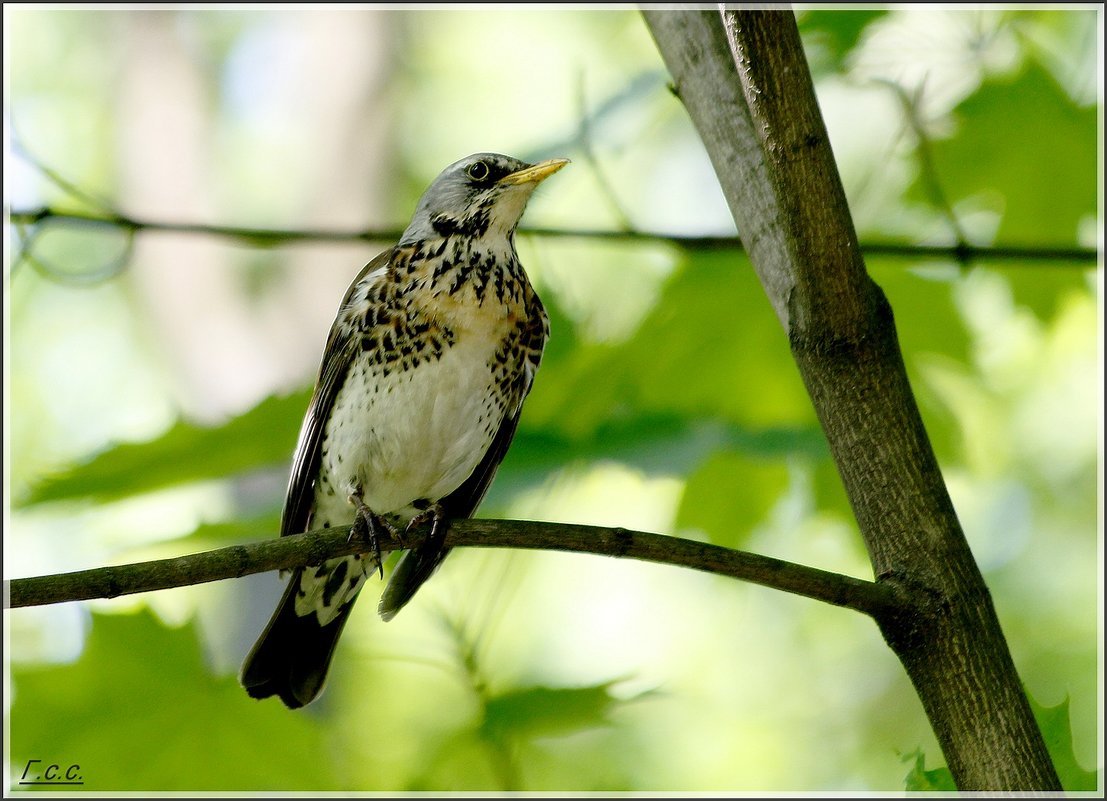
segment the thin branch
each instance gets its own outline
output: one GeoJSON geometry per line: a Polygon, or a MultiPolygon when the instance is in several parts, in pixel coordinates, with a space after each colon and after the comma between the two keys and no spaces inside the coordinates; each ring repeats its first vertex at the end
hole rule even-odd
{"type": "Polygon", "coordinates": [[[192,234],[238,240],[257,247],[267,247],[290,244],[306,241],[321,242],[397,241],[402,233],[401,228],[360,231],[313,229],[274,229],[141,219],[117,212],[64,211],[47,206],[12,210],[9,215],[12,223],[26,225],[59,224],[81,227],[121,229],[135,233],[152,232],[192,234]]]}
{"type": "MultiPolygon", "coordinates": [[[[446,540],[446,546],[500,547],[567,551],[621,557],[690,568],[746,581],[862,612],[880,620],[895,614],[902,608],[894,590],[889,586],[767,557],[691,540],[623,529],[545,522],[467,519],[452,521],[446,540]]],[[[10,581],[8,607],[13,608],[104,598],[199,584],[262,572],[318,564],[331,558],[370,551],[369,545],[359,539],[350,540],[348,529],[328,529],[167,559],[10,581]]],[[[418,546],[425,533],[413,531],[405,540],[408,547],[418,546]]],[[[396,549],[395,543],[383,542],[381,551],[396,549]]]]}
{"type": "MultiPolygon", "coordinates": [[[[889,80],[876,81],[888,86],[895,95],[903,110],[906,123],[916,138],[916,150],[920,167],[920,177],[933,205],[942,213],[956,241],[959,253],[967,251],[968,239],[944,190],[935,164],[931,142],[919,114],[920,99],[925,87],[925,82],[918,87],[915,97],[910,96],[903,86],[889,80]]],[[[964,260],[961,264],[966,268],[970,261],[964,260]]]]}
{"type": "Polygon", "coordinates": [[[593,120],[587,112],[586,90],[583,70],[577,73],[576,92],[576,99],[580,121],[577,139],[585,161],[593,174],[601,195],[618,221],[618,231],[631,231],[635,228],[619,199],[597,156],[593,133],[593,120]]]}
{"type": "MultiPolygon", "coordinates": [[[[306,242],[392,242],[398,240],[402,232],[399,228],[366,229],[361,231],[313,229],[277,229],[176,222],[143,219],[117,213],[101,214],[77,211],[64,211],[49,206],[12,210],[9,215],[10,223],[26,226],[39,226],[48,224],[118,228],[132,233],[151,232],[194,234],[236,240],[258,247],[273,247],[306,242]]],[[[962,262],[966,259],[1022,263],[1041,262],[1058,262],[1094,266],[1098,257],[1097,249],[1077,246],[976,246],[967,244],[933,245],[871,241],[860,243],[860,250],[868,255],[920,260],[935,258],[962,262]]],[[[583,229],[556,229],[536,227],[520,229],[520,234],[554,238],[576,238],[637,243],[669,243],[688,250],[742,250],[742,244],[738,236],[684,235],[659,232],[583,229]]]]}

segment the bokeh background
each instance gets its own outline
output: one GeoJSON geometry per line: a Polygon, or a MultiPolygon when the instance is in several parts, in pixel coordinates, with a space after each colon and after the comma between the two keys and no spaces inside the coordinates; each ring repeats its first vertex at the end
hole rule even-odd
{"type": "MultiPolygon", "coordinates": [[[[270,239],[55,223],[8,224],[5,284],[5,579],[155,558],[275,536],[292,448],[330,322],[349,280],[387,244],[352,234],[402,229],[422,188],[447,164],[476,150],[574,160],[532,200],[523,227],[575,231],[575,237],[519,233],[519,252],[553,317],[553,337],[512,449],[480,515],[622,526],[701,539],[870,579],[869,563],[781,329],[740,249],[699,247],[681,237],[735,234],[720,190],[640,15],[632,8],[389,10],[368,7],[193,9],[53,9],[5,4],[5,201],[9,212],[39,208],[160,222],[336,232],[334,239],[270,239]]],[[[694,572],[580,554],[459,551],[393,623],[378,621],[374,585],[352,615],[323,699],[299,713],[246,698],[234,674],[281,592],[274,574],[102,602],[5,611],[9,778],[17,782],[29,759],[81,766],[85,790],[758,792],[895,791],[940,780],[941,755],[910,682],[868,618],[801,598],[694,572]]],[[[989,584],[1014,657],[1071,790],[1102,785],[1102,260],[1102,7],[1042,9],[798,10],[801,32],[870,271],[890,297],[915,390],[964,528],[989,584]],[[956,245],[1076,249],[1075,257],[956,259],[917,251],[894,257],[874,246],[956,245]]]]}

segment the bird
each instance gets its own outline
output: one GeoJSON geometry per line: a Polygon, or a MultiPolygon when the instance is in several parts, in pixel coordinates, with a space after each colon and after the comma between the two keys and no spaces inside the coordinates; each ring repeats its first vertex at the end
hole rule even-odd
{"type": "Polygon", "coordinates": [[[537,185],[570,162],[560,157],[531,164],[503,154],[475,153],[446,167],[425,190],[397,244],[376,256],[360,271],[346,291],[326,341],[316,382],[295,447],[280,527],[281,537],[322,528],[344,527],[373,545],[371,551],[293,570],[279,605],[243,663],[239,679],[251,698],[278,697],[289,709],[301,708],[320,696],[344,624],[369,576],[383,572],[379,538],[391,535],[402,548],[406,533],[430,523],[430,530],[421,544],[402,552],[381,595],[377,613],[390,621],[446,558],[445,534],[450,520],[470,517],[476,511],[509,447],[549,336],[549,318],[515,251],[515,230],[537,185]]]}

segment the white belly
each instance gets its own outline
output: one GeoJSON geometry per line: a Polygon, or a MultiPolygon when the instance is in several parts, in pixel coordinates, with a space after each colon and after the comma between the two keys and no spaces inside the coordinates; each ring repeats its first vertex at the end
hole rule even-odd
{"type": "Polygon", "coordinates": [[[422,498],[436,502],[457,488],[473,471],[488,448],[504,416],[504,408],[496,402],[489,364],[495,349],[485,337],[463,337],[436,360],[423,361],[413,369],[397,370],[395,362],[386,377],[382,365],[359,361],[339,393],[326,432],[322,469],[328,475],[330,487],[316,487],[316,521],[336,526],[353,522],[354,510],[347,497],[359,490],[366,505],[376,514],[413,514],[411,503],[422,498]]]}

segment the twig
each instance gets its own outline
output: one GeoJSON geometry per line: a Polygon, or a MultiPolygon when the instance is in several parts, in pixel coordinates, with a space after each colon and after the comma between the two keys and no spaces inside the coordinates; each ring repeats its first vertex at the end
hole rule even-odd
{"type": "MultiPolygon", "coordinates": [[[[402,232],[399,228],[366,229],[361,231],[312,229],[274,229],[148,220],[120,214],[99,214],[75,211],[63,211],[50,207],[11,210],[9,217],[13,224],[32,226],[48,224],[120,228],[133,232],[166,232],[202,235],[237,240],[260,247],[272,247],[305,242],[390,242],[398,240],[402,232]]],[[[1062,262],[1083,265],[1096,265],[1098,256],[1096,249],[1076,246],[1021,246],[925,245],[889,242],[862,242],[859,249],[868,255],[919,260],[932,258],[962,261],[966,256],[975,260],[1015,262],[1062,262]]],[[[742,244],[738,236],[669,234],[660,232],[583,229],[556,229],[536,227],[520,229],[520,235],[560,238],[579,238],[611,241],[669,243],[688,250],[742,250],[742,244]]]]}
{"type": "Polygon", "coordinates": [[[901,104],[907,124],[916,138],[917,152],[920,164],[920,174],[933,205],[937,207],[945,218],[956,241],[956,251],[963,267],[968,267],[971,259],[967,252],[970,248],[968,240],[957,216],[942,187],[938,171],[935,164],[930,139],[919,116],[919,100],[924,90],[925,82],[918,87],[915,97],[910,97],[904,87],[890,80],[877,80],[892,90],[901,104]]]}
{"type": "Polygon", "coordinates": [[[624,209],[597,156],[593,136],[592,118],[587,112],[587,104],[585,84],[583,71],[577,73],[576,92],[576,99],[580,121],[578,140],[585,161],[593,174],[600,192],[616,219],[619,231],[635,230],[629,216],[624,209]]]}
{"type": "MultiPolygon", "coordinates": [[[[763,556],[681,538],[614,528],[544,522],[464,519],[452,522],[446,540],[446,546],[501,547],[567,551],[621,557],[690,568],[743,580],[862,612],[880,620],[898,612],[903,607],[893,587],[763,556]]],[[[268,571],[322,563],[327,559],[371,550],[367,543],[349,537],[349,529],[327,529],[168,559],[29,578],[10,580],[8,607],[13,608],[104,598],[198,584],[268,571]]],[[[407,538],[407,547],[415,547],[422,541],[423,533],[413,531],[407,538]]],[[[390,543],[382,543],[382,552],[396,548],[390,543]]]]}

